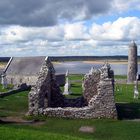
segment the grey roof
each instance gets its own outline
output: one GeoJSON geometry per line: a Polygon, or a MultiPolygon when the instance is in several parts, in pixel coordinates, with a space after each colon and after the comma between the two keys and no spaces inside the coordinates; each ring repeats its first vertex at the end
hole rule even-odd
{"type": "Polygon", "coordinates": [[[45,61],[45,58],[47,57],[43,56],[39,56],[35,57],[13,57],[13,58],[6,71],[7,76],[8,74],[17,75],[36,75],[40,70],[42,65],[45,61]]]}

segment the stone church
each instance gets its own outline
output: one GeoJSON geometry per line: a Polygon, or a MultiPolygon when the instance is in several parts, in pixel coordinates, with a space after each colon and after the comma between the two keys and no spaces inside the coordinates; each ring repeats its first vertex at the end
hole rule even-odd
{"type": "MultiPolygon", "coordinates": [[[[40,71],[43,64],[48,57],[44,56],[37,56],[33,57],[11,57],[5,68],[3,72],[6,78],[6,80],[8,84],[12,84],[16,86],[25,83],[32,86],[36,84],[37,78],[38,75],[40,71]]],[[[56,78],[58,86],[59,85],[64,85],[65,83],[65,74],[62,74],[56,73],[56,78]]]]}
{"type": "Polygon", "coordinates": [[[9,61],[4,71],[5,75],[6,75],[7,83],[9,84],[18,85],[24,83],[26,83],[28,85],[35,85],[35,84],[37,80],[37,76],[39,73],[41,67],[44,62],[46,57],[44,56],[39,56],[37,57],[12,57],[9,61]]]}

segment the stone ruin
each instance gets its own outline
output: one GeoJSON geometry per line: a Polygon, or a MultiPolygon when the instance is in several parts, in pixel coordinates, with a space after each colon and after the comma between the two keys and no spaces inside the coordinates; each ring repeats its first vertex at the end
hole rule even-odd
{"type": "Polygon", "coordinates": [[[59,87],[56,83],[55,75],[55,71],[52,64],[49,59],[48,57],[43,65],[39,74],[38,79],[35,86],[33,86],[29,94],[29,108],[28,115],[43,115],[57,117],[78,118],[117,118],[117,113],[114,98],[114,85],[113,80],[114,78],[113,71],[110,70],[110,68],[109,64],[105,64],[101,69],[95,70],[97,69],[92,69],[89,73],[84,76],[83,83],[83,96],[80,97],[75,99],[69,99],[64,96],[61,91],[59,87]]]}

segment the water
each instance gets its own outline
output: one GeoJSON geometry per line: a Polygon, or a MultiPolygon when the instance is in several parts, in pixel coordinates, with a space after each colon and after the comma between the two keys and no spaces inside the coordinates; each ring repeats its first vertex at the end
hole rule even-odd
{"type": "MultiPolygon", "coordinates": [[[[72,74],[84,74],[88,72],[90,72],[88,71],[92,68],[90,67],[99,68],[104,64],[95,64],[94,62],[92,63],[85,63],[81,61],[73,61],[71,62],[64,62],[57,64],[55,62],[54,67],[55,68],[57,75],[58,73],[61,74],[65,74],[68,69],[69,71],[69,73],[72,74]]],[[[127,64],[111,64],[111,69],[114,70],[114,74],[117,75],[126,75],[127,73],[127,64]]],[[[138,70],[139,74],[140,72],[140,65],[138,65],[139,72],[138,70]]]]}

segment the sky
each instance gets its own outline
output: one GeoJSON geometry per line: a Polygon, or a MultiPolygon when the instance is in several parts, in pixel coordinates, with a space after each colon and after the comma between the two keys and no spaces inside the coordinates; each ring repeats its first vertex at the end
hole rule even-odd
{"type": "Polygon", "coordinates": [[[11,56],[103,56],[124,55],[128,55],[128,47],[132,40],[134,40],[138,47],[138,55],[140,55],[140,0],[37,0],[39,1],[31,0],[1,0],[0,3],[0,57],[11,56]]]}

